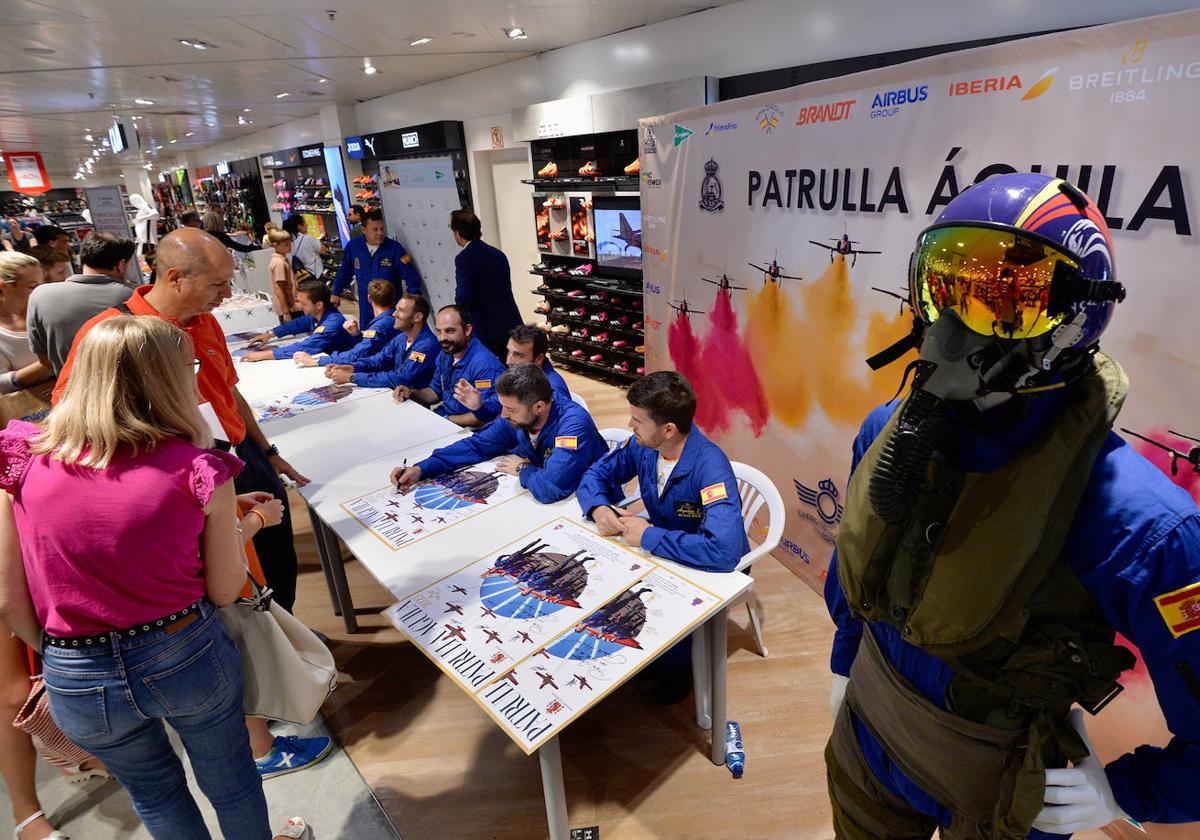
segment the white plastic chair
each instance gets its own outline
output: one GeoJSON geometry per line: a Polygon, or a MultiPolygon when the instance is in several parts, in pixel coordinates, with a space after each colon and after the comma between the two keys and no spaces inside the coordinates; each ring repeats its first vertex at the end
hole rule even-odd
{"type": "MultiPolygon", "coordinates": [[[[783,534],[785,515],[785,508],[783,498],[771,480],[758,469],[740,462],[730,462],[737,481],[744,527],[748,537],[755,517],[765,504],[769,517],[766,533],[759,545],[745,554],[736,566],[736,571],[749,573],[753,563],[765,556],[778,546],[783,534]]],[[[697,722],[704,730],[712,726],[709,691],[709,660],[705,636],[702,628],[692,633],[692,654],[697,722]]],[[[762,638],[761,623],[753,598],[753,588],[731,605],[742,602],[746,603],[760,655],[766,657],[768,652],[762,638]]]]}
{"type": "Polygon", "coordinates": [[[589,407],[585,399],[577,393],[572,391],[570,395],[573,401],[590,413],[589,407]]]}
{"type": "MultiPolygon", "coordinates": [[[[599,430],[600,435],[602,436],[608,445],[609,452],[614,450],[632,436],[632,430],[613,427],[599,430]]],[[[641,496],[639,489],[635,488],[633,493],[625,498],[621,503],[621,507],[626,507],[640,500],[641,496]]]]}

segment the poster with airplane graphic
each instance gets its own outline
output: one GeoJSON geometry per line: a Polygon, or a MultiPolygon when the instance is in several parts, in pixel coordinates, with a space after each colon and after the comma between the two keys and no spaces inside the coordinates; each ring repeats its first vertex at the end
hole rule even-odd
{"type": "Polygon", "coordinates": [[[469,691],[475,691],[513,668],[516,664],[586,618],[655,566],[649,561],[562,517],[418,592],[388,610],[387,616],[469,691]]]}
{"type": "Polygon", "coordinates": [[[602,606],[579,619],[565,631],[486,685],[477,697],[510,736],[528,753],[534,750],[671,645],[719,606],[719,598],[663,568],[656,566],[602,606]]]}
{"type": "Polygon", "coordinates": [[[342,507],[373,534],[395,551],[486,510],[492,509],[526,492],[515,477],[495,470],[496,459],[421,481],[407,493],[399,494],[390,486],[343,503],[342,507]]]}
{"type": "Polygon", "coordinates": [[[306,389],[298,392],[252,400],[248,403],[260,425],[279,419],[293,417],[309,411],[356,400],[376,394],[372,389],[364,389],[348,384],[341,385],[329,384],[306,389]]]}

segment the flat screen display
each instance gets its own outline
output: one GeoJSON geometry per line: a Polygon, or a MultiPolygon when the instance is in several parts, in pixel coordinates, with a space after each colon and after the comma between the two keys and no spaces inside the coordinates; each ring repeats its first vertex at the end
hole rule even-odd
{"type": "Polygon", "coordinates": [[[120,122],[115,122],[110,128],[108,132],[110,147],[114,154],[119,154],[129,148],[124,128],[120,122]]]}
{"type": "Polygon", "coordinates": [[[594,197],[593,218],[597,265],[598,269],[615,269],[621,272],[640,272],[642,268],[642,230],[639,198],[633,197],[598,197],[594,197]]]}

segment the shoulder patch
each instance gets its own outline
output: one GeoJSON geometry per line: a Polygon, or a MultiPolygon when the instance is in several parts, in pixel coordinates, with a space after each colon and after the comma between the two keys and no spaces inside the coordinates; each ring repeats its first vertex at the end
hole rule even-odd
{"type": "Polygon", "coordinates": [[[377,334],[376,330],[363,330],[362,333],[362,337],[367,338],[374,338],[377,334]]]}
{"type": "Polygon", "coordinates": [[[1170,632],[1176,638],[1200,628],[1200,581],[1189,586],[1155,597],[1155,603],[1170,632]]]}
{"type": "Polygon", "coordinates": [[[622,449],[628,446],[635,436],[631,434],[626,437],[618,447],[622,449]]]}
{"type": "Polygon", "coordinates": [[[426,354],[422,352],[415,350],[409,351],[409,358],[419,363],[423,363],[426,359],[426,354]]]}
{"type": "Polygon", "coordinates": [[[488,379],[477,379],[474,383],[475,388],[479,390],[483,390],[488,389],[492,387],[492,380],[488,379]]]}
{"type": "Polygon", "coordinates": [[[400,262],[407,265],[411,263],[412,259],[410,255],[406,254],[400,258],[400,262]]]}
{"type": "Polygon", "coordinates": [[[319,326],[314,330],[314,334],[319,334],[324,332],[325,331],[325,327],[323,326],[319,326]]]}
{"type": "Polygon", "coordinates": [[[559,436],[555,438],[555,447],[557,448],[575,450],[577,449],[577,436],[559,436]]]}
{"type": "Polygon", "coordinates": [[[714,502],[728,498],[726,488],[724,482],[719,482],[701,489],[700,493],[702,505],[707,505],[714,502]]]}

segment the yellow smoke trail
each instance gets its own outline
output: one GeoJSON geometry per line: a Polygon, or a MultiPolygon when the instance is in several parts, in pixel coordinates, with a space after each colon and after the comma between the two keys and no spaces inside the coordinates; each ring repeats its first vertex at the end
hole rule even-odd
{"type": "Polygon", "coordinates": [[[807,364],[805,348],[801,341],[801,319],[782,288],[774,282],[768,282],[756,293],[751,293],[748,299],[746,341],[773,417],[791,428],[804,426],[811,406],[811,390],[806,378],[807,364]]]}

